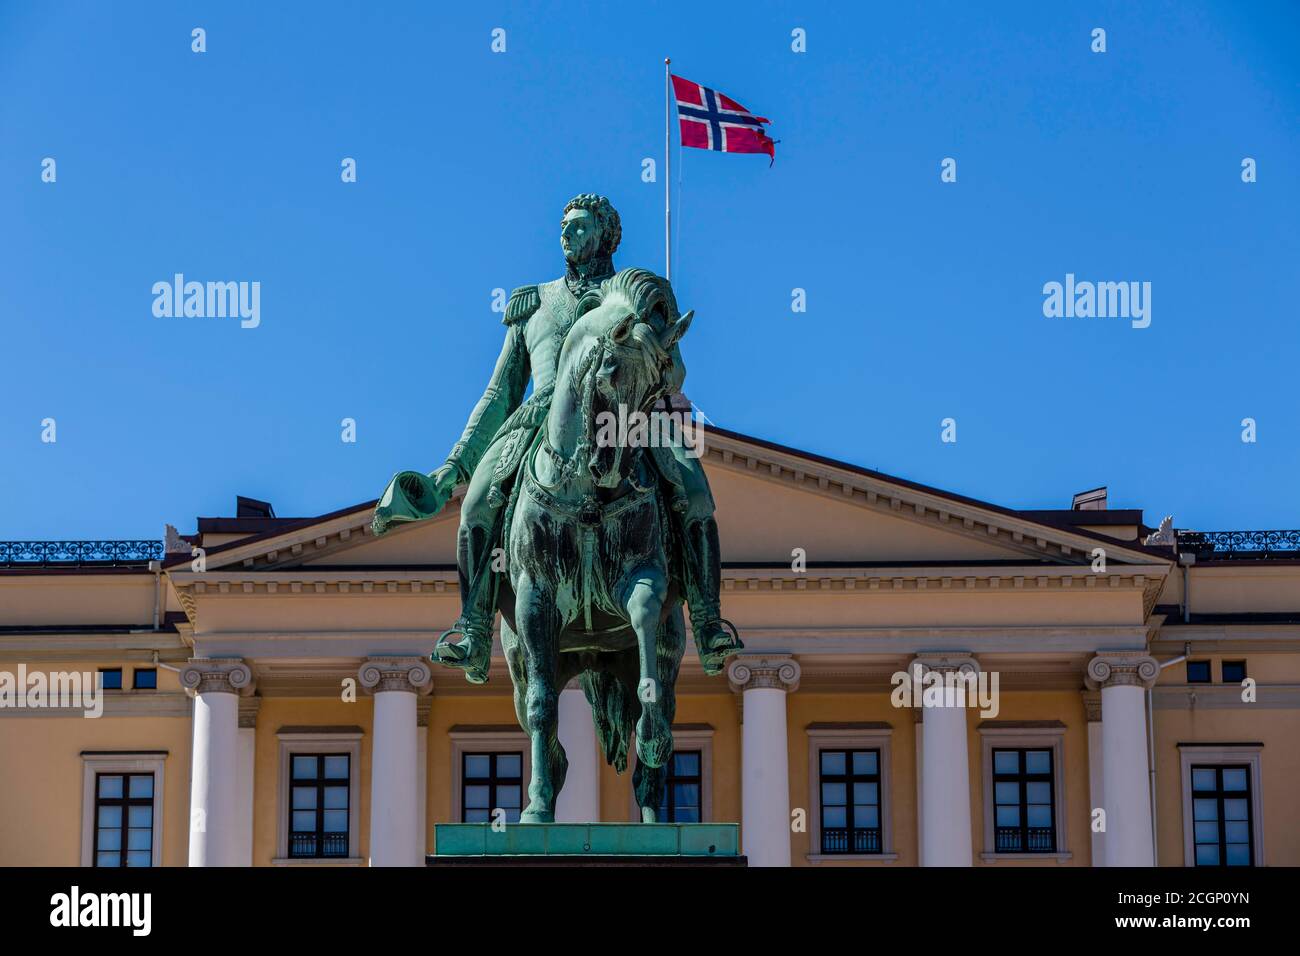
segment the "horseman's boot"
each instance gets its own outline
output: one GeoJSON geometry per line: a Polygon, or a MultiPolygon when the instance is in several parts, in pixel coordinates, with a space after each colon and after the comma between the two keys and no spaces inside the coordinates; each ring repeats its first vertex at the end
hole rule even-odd
{"type": "Polygon", "coordinates": [[[723,670],[727,657],[744,649],[734,625],[720,616],[720,546],[716,521],[711,517],[686,523],[683,534],[686,546],[687,600],[697,651],[706,674],[715,675],[723,670]]]}
{"type": "Polygon", "coordinates": [[[497,521],[491,528],[462,527],[458,534],[458,572],[462,605],[461,617],[454,626],[440,635],[434,650],[433,660],[443,664],[464,669],[469,682],[477,684],[487,683],[492,641],[492,627],[495,614],[496,583],[492,566],[492,543],[496,538],[497,521]],[[450,637],[459,633],[463,639],[458,643],[452,643],[450,637]]]}

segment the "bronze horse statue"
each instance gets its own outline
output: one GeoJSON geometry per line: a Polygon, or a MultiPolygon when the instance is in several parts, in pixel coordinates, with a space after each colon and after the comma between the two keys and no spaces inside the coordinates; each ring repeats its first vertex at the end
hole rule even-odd
{"type": "Polygon", "coordinates": [[[678,318],[673,297],[659,277],[645,270],[627,268],[584,297],[561,349],[555,388],[544,422],[520,457],[504,528],[507,574],[498,594],[503,650],[513,682],[515,708],[520,725],[530,737],[532,774],[521,822],[553,822],[556,799],[564,783],[568,763],[558,737],[558,694],[576,676],[592,709],[598,739],[608,762],[622,773],[634,735],[637,754],[633,783],[643,822],[655,822],[673,746],[671,727],[675,710],[675,684],[685,645],[680,569],[670,567],[668,506],[651,449],[625,440],[603,440],[600,423],[638,411],[646,416],[666,391],[678,341],[689,328],[693,312],[678,318]]]}

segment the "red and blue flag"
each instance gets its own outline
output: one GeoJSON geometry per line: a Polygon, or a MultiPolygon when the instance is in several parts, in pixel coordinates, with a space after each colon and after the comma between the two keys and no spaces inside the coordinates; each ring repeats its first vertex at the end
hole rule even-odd
{"type": "Polygon", "coordinates": [[[767,136],[763,127],[770,120],[753,114],[734,100],[722,93],[676,75],[671,75],[679,115],[682,146],[734,153],[765,153],[774,161],[774,141],[767,136]]]}

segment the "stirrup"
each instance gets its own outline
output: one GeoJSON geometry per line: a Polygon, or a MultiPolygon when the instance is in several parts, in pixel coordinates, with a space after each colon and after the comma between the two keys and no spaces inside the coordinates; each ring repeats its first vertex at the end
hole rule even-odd
{"type": "Polygon", "coordinates": [[[491,630],[483,635],[470,634],[470,626],[459,620],[458,622],[440,634],[430,655],[431,662],[464,670],[466,678],[470,683],[481,684],[488,682],[487,670],[490,666],[491,652],[491,630]],[[487,639],[487,648],[476,653],[470,648],[466,648],[465,657],[458,659],[443,657],[438,654],[438,647],[460,647],[481,639],[487,639]],[[451,634],[461,634],[464,640],[458,643],[444,643],[451,634]],[[482,674],[479,673],[476,658],[482,658],[482,674]]]}
{"type": "Polygon", "coordinates": [[[740,639],[738,630],[733,623],[726,619],[721,617],[715,617],[708,621],[697,630],[702,631],[716,625],[722,625],[730,634],[732,639],[733,645],[740,644],[740,639]]]}

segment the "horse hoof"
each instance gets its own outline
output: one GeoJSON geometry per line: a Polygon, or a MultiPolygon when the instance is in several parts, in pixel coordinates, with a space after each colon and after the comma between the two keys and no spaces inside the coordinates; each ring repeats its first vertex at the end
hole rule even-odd
{"type": "Polygon", "coordinates": [[[530,808],[522,812],[520,818],[520,823],[534,824],[535,823],[554,823],[554,812],[545,810],[534,810],[530,808]]]}

